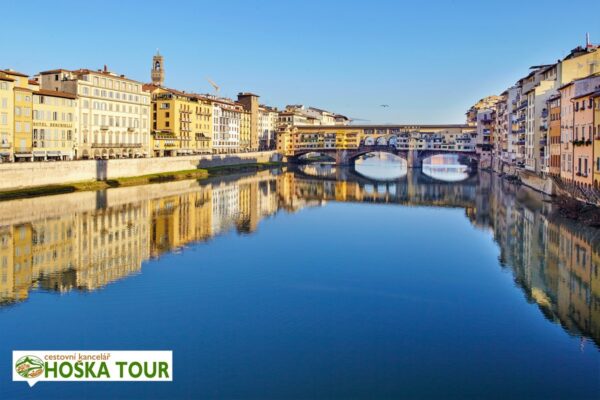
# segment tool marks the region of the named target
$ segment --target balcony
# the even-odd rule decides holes
[[[134,132],[135,130],[136,129],[132,127],[128,127],[127,130],[127,132]]]
[[[543,118],[547,118],[548,116],[548,111],[547,109],[543,109],[541,113],[541,117]]]
[[[12,144],[11,142],[4,142],[0,143],[0,148],[11,148]]]
[[[539,142],[541,146],[546,146],[547,144],[547,138],[541,138]]]
[[[139,143],[92,143],[91,146],[93,148],[141,148],[143,144]]]

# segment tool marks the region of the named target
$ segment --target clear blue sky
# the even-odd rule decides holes
[[[166,85],[183,90],[209,92],[211,88],[204,78],[209,77],[221,85],[223,94],[233,96],[241,90],[259,93],[262,102],[280,107],[286,104],[307,104],[379,123],[463,123],[465,110],[478,99],[489,94],[497,94],[527,72],[528,66],[553,62],[584,41],[586,31],[590,32],[592,42],[600,42],[600,1],[512,1],[306,1],[135,1],[70,2],[14,1],[2,3],[3,34],[0,40],[0,68],[11,68],[30,74],[53,68],[101,68],[105,63],[112,70],[137,80],[149,81],[151,58],[158,47],[165,57]],[[379,104],[390,104],[389,108],[380,108]]]

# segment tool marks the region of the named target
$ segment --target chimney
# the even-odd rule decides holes
[[[108,72],[106,63],[103,68],[103,72],[105,73]]]

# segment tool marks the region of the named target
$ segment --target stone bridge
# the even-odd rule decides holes
[[[426,148],[424,149],[407,149],[399,148],[393,145],[364,145],[364,144],[354,149],[307,149],[302,151],[298,151],[293,157],[288,157],[289,162],[299,162],[304,155],[311,153],[316,153],[331,157],[337,165],[353,165],[356,159],[366,154],[378,152],[382,152],[392,154],[404,159],[406,161],[409,168],[420,168],[424,160],[435,155],[458,155],[459,159],[463,157],[463,162],[470,164],[478,160],[478,155],[473,151],[466,151],[447,149]]]

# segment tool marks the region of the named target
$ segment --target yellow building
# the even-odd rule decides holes
[[[1,112],[0,119],[0,126],[9,126],[10,129],[2,130],[2,136],[6,138],[6,142],[12,144],[12,153],[7,157],[12,160],[33,160],[32,145],[32,96],[33,88],[29,80],[28,75],[11,70],[1,70],[0,75],[3,79],[2,82],[10,82],[5,78],[12,79],[12,85],[3,85],[1,87],[12,88],[12,96],[3,90],[0,100],[0,105],[6,104],[6,111]],[[12,97],[13,106],[11,111],[9,101],[3,101],[9,97]],[[13,122],[11,127],[8,115],[12,113]],[[7,118],[3,117],[6,112]],[[7,125],[2,123],[7,121]]]
[[[251,150],[251,124],[252,122],[251,113],[245,110],[240,113],[241,114],[240,123],[240,150],[245,151]]]
[[[33,91],[33,135],[32,133],[33,156],[35,160],[45,160],[49,159],[64,160],[72,160],[75,155],[75,144],[74,140],[75,124],[74,118],[76,111],[76,96],[70,93],[44,90]]]
[[[0,161],[9,161],[13,160],[14,155],[12,146],[14,141],[14,85],[15,79],[2,71],[0,71]]]
[[[13,257],[14,259],[13,246],[13,227],[9,225],[9,226],[0,227],[0,304],[13,301],[14,300],[14,264]]]
[[[152,95],[152,129],[151,148],[155,156],[171,156],[191,154],[210,154],[212,150],[212,105],[210,100],[194,94],[190,94],[177,90],[150,85],[146,85],[144,90],[149,90]]]

